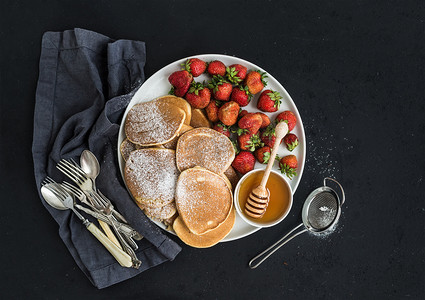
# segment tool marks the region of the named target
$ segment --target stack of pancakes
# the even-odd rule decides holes
[[[194,247],[202,248],[214,245],[224,238],[233,227],[235,219],[232,190],[238,181],[237,173],[230,166],[235,156],[233,145],[227,137],[207,127],[210,125],[202,110],[192,110],[186,100],[173,96],[165,96],[152,101],[135,105],[128,113],[125,123],[125,133],[127,138],[121,144],[121,154],[126,162],[124,176],[128,188],[139,207],[151,218],[162,222],[174,230],[183,242]]]

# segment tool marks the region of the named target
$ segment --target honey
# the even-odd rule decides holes
[[[290,192],[283,179],[276,174],[271,172],[268,180],[266,186],[270,193],[270,198],[268,206],[264,215],[260,218],[255,219],[248,216],[244,211],[246,202],[251,191],[259,185],[262,179],[264,170],[250,174],[241,183],[238,195],[238,199],[240,207],[246,218],[258,223],[265,223],[272,222],[280,218],[284,214],[285,214],[290,205]]]

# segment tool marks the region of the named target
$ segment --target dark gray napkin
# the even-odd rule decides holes
[[[44,205],[59,225],[59,234],[80,268],[97,288],[103,288],[127,279],[163,262],[174,259],[181,249],[179,245],[170,239],[142,213],[134,203],[125,188],[118,168],[117,149],[117,141],[120,119],[133,94],[144,80],[145,44],[139,41],[119,40],[115,41],[97,33],[81,29],[77,29],[61,32],[48,32],[43,35],[35,106],[34,125],[33,156],[36,182],[38,190],[43,179],[48,175],[59,181],[67,180],[56,168],[56,163],[63,158],[73,158],[78,160],[83,149],[90,149],[97,157],[101,165],[101,172],[96,182],[98,188],[113,201],[116,208],[124,215],[131,225],[145,237],[138,244],[137,256],[143,262],[139,270],[121,267],[109,253],[86,229],[79,219],[69,211],[61,211],[53,209],[42,200]]]

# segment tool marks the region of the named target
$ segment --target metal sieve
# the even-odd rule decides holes
[[[249,263],[249,267],[253,269],[257,267],[281,247],[288,242],[297,236],[307,231],[318,233],[323,233],[333,228],[333,226],[337,223],[341,213],[341,207],[345,200],[345,194],[343,189],[339,182],[332,178],[326,177],[323,182],[324,186],[318,188],[311,192],[304,203],[302,211],[302,223],[297,226],[271,246],[253,258]],[[341,201],[338,195],[333,189],[326,185],[326,180],[330,180],[334,182],[339,186],[342,196]],[[301,231],[295,232],[299,228],[305,226]]]

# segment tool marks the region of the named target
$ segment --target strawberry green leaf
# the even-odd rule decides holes
[[[236,142],[237,141],[232,140],[232,144],[234,148],[236,156],[238,153],[239,155],[240,150]]]
[[[289,144],[287,144],[287,148],[289,151],[293,151],[298,145],[298,140],[295,140],[295,141]]]
[[[279,165],[281,173],[284,174],[291,180],[293,179],[293,177],[297,175],[296,170],[294,168],[290,168],[287,164],[284,164],[280,162]]]
[[[167,93],[170,95],[175,95],[175,88],[173,87],[171,87],[170,91]]]
[[[266,164],[267,164],[270,158],[270,152],[264,152],[263,157],[263,163]]]

